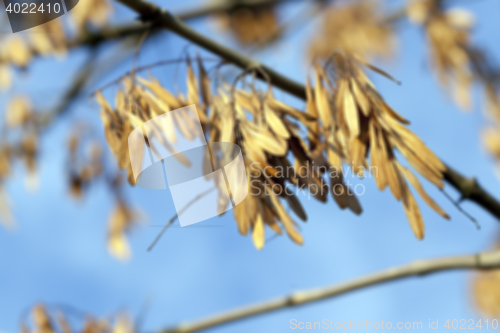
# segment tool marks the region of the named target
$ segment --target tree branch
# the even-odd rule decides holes
[[[107,27],[103,28],[98,31],[94,32],[89,31],[68,42],[67,45],[68,48],[74,48],[82,46],[96,46],[106,41],[110,41],[116,39],[132,36],[138,36],[142,34],[152,26],[148,23],[135,23],[131,24],[120,25],[113,27]]]
[[[241,0],[237,1],[233,0],[227,0],[219,2],[215,2],[196,9],[178,13],[174,16],[182,20],[191,20],[214,14],[229,12],[241,8],[247,8],[269,6],[277,5],[281,3],[296,1],[309,2],[306,0]],[[131,24],[126,24],[113,27],[104,28],[94,32],[90,31],[69,42],[67,47],[72,48],[85,45],[96,45],[103,42],[129,36],[139,35],[151,27],[151,23],[135,23]],[[389,15],[385,18],[385,23],[392,24],[402,19],[406,16],[406,7],[404,6]],[[315,0],[319,3],[326,3],[330,0]],[[458,0],[447,0],[449,2]]]
[[[495,217],[500,220],[500,202],[496,200],[493,196],[483,189],[481,185],[478,183],[476,178],[466,178],[451,167],[447,165],[447,169],[444,175],[444,180],[451,185],[461,193],[460,201],[467,199],[479,205]]]
[[[186,333],[195,332],[241,319],[290,307],[299,306],[337,296],[360,289],[388,282],[410,277],[426,275],[444,271],[457,270],[488,270],[500,268],[500,250],[490,252],[486,252],[475,254],[417,261],[403,266],[395,267],[376,273],[343,283],[316,289],[294,292],[289,295],[222,313],[199,320],[190,322],[183,323],[175,327],[167,329],[161,331],[161,333]]]
[[[58,104],[51,110],[39,113],[37,120],[37,126],[40,130],[44,129],[50,125],[55,118],[60,115],[68,109],[73,101],[79,96],[84,87],[92,73],[94,67],[94,63],[95,49],[92,49],[92,52],[89,54],[85,64],[77,74],[71,82],[73,83],[69,87],[63,94]]]
[[[305,88],[303,85],[284,76],[278,72],[254,59],[216,42],[199,33],[190,27],[177,17],[151,3],[140,0],[116,0],[137,12],[144,21],[154,22],[159,26],[167,29],[208,50],[228,61],[243,69],[254,68],[259,67],[268,74],[271,79],[273,85],[293,95],[302,99],[306,99]]]
[[[267,75],[271,84],[295,96],[305,100],[306,99],[305,86],[283,75],[278,72],[254,59],[227,47],[197,32],[179,19],[168,12],[151,3],[141,0],[117,0],[139,14],[142,19],[153,21],[160,26],[165,28],[210,51],[228,61],[243,69],[255,67],[260,67]],[[444,180],[456,189],[462,194],[462,199],[467,199],[474,202],[489,212],[498,219],[500,220],[500,202],[482,188],[477,182],[462,175],[450,167],[448,167],[444,174]]]
[[[81,97],[82,93],[92,76],[96,74],[97,60],[96,56],[98,49],[96,46],[90,48],[85,62],[71,81],[71,84],[64,91],[61,95],[60,100],[56,106],[48,110],[45,110],[37,113],[36,125],[39,131],[43,131],[49,127],[57,117],[67,112],[72,104],[77,98]],[[121,43],[119,51],[115,53],[119,55],[119,56],[114,55],[112,59],[108,59],[105,63],[101,64],[101,67],[110,70],[121,63],[127,56],[129,49],[132,45],[133,40],[127,40],[123,43]],[[102,70],[98,72],[101,75],[105,73]]]
[[[69,42],[67,47],[73,48],[85,45],[96,45],[106,41],[117,39],[124,37],[139,35],[143,33],[151,27],[151,23],[145,22],[147,23],[137,23],[121,25],[113,27],[104,28],[94,32],[88,32]],[[190,20],[210,15],[228,12],[241,8],[247,8],[269,6],[275,5],[286,2],[297,1],[306,1],[304,0],[241,0],[237,1],[229,0],[225,0],[205,5],[193,10],[186,11],[176,14],[177,17],[182,20]]]

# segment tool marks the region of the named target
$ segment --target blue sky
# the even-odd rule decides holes
[[[14,232],[0,231],[0,333],[17,331],[20,315],[34,303],[66,304],[101,317],[121,309],[137,314],[144,303],[150,304],[142,328],[147,331],[290,293],[295,290],[326,286],[416,259],[476,252],[490,248],[498,235],[498,221],[473,204],[466,202],[462,206],[482,224],[480,231],[437,190],[425,183],[429,192],[452,217],[452,221],[445,221],[419,201],[426,224],[426,238],[422,241],[416,240],[410,229],[401,204],[395,201],[389,191],[379,192],[371,178],[364,181],[366,192],[360,199],[364,212],[360,217],[339,209],[330,198],[327,204],[302,199],[310,220],[300,225],[306,243],[298,247],[286,237],[275,238],[261,251],[255,250],[250,238],[239,236],[231,214],[209,220],[200,224],[220,226],[209,228],[170,228],[152,253],[145,250],[159,230],[158,225],[166,222],[175,212],[169,192],[132,188],[127,189],[128,200],[148,214],[148,219],[130,235],[133,257],[128,263],[119,262],[108,255],[105,244],[106,224],[112,205],[109,194],[103,185],[93,186],[83,203],[68,199],[66,180],[63,176],[65,159],[63,148],[73,121],[84,119],[100,128],[100,121],[95,107],[84,98],[44,136],[40,169],[40,188],[34,193],[25,190],[23,166],[16,166],[15,175],[7,184],[14,206],[18,227]],[[422,32],[403,22],[396,64],[380,64],[403,84],[398,86],[381,77],[373,76],[373,80],[388,103],[411,121],[411,129],[421,137],[438,156],[464,174],[478,177],[479,183],[500,199],[500,190],[491,159],[481,147],[479,134],[486,124],[479,95],[476,90],[474,112],[460,112],[430,73]],[[290,320],[307,321],[345,321],[363,319],[375,322],[423,322],[425,327],[429,320],[480,319],[472,303],[470,284],[473,274],[462,272],[448,272],[426,277],[413,278],[357,291],[334,299],[272,313],[226,325],[206,332],[285,332],[290,330]],[[14,90],[32,92],[37,105],[49,106],[57,101],[57,91],[68,85],[69,78],[83,58],[83,52],[75,52],[68,61],[36,61],[29,76],[23,75]],[[270,50],[254,55],[266,64],[303,83],[306,69],[303,53],[315,24],[311,24]],[[500,58],[498,39],[500,3],[493,0],[461,2],[461,6],[472,10],[479,20],[473,39]],[[141,64],[178,57],[187,43],[171,34],[164,34],[159,38],[145,44],[139,60]],[[90,87],[90,91],[119,76],[131,68],[128,62],[111,70]],[[170,2],[163,4],[174,11],[192,7],[198,1]],[[212,25],[202,19],[192,23],[197,30],[213,35]],[[278,98],[302,108],[303,103],[279,91]],[[174,70],[159,68],[153,73],[163,79],[169,79]],[[134,17],[125,8],[119,8],[116,13],[122,19]],[[217,39],[230,46],[236,46],[229,36],[217,35]],[[285,6],[282,16],[293,17],[298,10]],[[447,191],[456,198],[458,193],[447,186]]]

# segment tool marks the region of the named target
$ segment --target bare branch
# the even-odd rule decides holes
[[[426,275],[444,271],[457,270],[487,270],[500,268],[500,251],[497,251],[427,260],[421,260],[402,266],[392,268],[343,283],[321,288],[294,292],[289,295],[222,313],[199,320],[191,322],[187,322],[172,328],[161,331],[161,333],[186,333],[195,332],[234,321],[290,307],[303,305],[325,299],[334,297],[357,290],[380,284],[405,278]]]
[[[80,94],[93,72],[94,62],[95,48],[90,53],[87,58],[86,63],[77,74],[69,87],[63,94],[58,104],[51,110],[40,113],[37,119],[37,125],[39,129],[43,129],[50,125],[55,118],[63,113],[68,110],[71,104]]]
[[[259,68],[267,74],[271,84],[295,96],[305,100],[306,99],[305,86],[283,75],[278,72],[254,59],[227,47],[197,32],[179,19],[168,12],[151,3],[141,0],[117,0],[138,13],[145,20],[150,20],[155,22],[159,25],[216,54],[227,61],[232,63],[243,69],[252,68]],[[473,179],[468,178],[460,174],[451,167],[447,167],[447,169],[444,173],[444,180],[460,192],[463,199],[467,199],[474,202],[489,212],[498,219],[500,220],[500,202],[487,192]],[[266,79],[261,74],[257,75],[262,79]]]
[[[76,48],[82,46],[95,46],[100,44],[106,41],[110,41],[116,39],[127,37],[139,36],[149,29],[150,29],[151,24],[147,23],[135,23],[129,24],[121,25],[113,27],[107,27],[103,28],[98,31],[94,32],[89,32],[85,33],[70,41],[68,41],[67,46],[69,48]]]
[[[287,2],[309,2],[306,0],[241,0],[237,1],[229,0],[210,3],[195,9],[175,14],[175,16],[181,20],[191,20],[207,16],[231,11],[240,8],[249,8],[275,5]],[[87,45],[96,45],[103,42],[130,36],[138,36],[151,27],[150,21],[145,23],[138,23],[126,24],[113,27],[104,28],[94,32],[89,32],[69,42],[67,47],[72,48]],[[406,6],[403,7],[389,14],[383,21],[388,24],[393,24],[406,17]],[[330,0],[316,0],[318,6],[301,17],[299,21],[305,21],[309,17],[313,15],[325,4]],[[259,42],[256,48],[262,47],[265,42],[269,42],[269,39],[276,36],[288,27],[281,27],[278,31],[274,32],[265,40]],[[449,2],[458,0],[447,0]]]
[[[144,23],[136,23],[104,28],[94,32],[88,32],[72,40],[68,41],[67,48],[76,48],[82,46],[91,46],[92,49],[104,42],[124,38],[138,38],[149,30],[152,34],[159,29],[152,28],[150,22]],[[305,1],[303,0],[247,0],[235,1],[227,0],[204,6],[191,11],[186,11],[178,14],[178,17],[185,20],[193,19],[209,15],[230,11],[239,8],[247,8],[270,5],[274,5],[285,2],[296,1]],[[60,103],[52,111],[42,115],[39,120],[39,127],[45,127],[52,121],[54,117],[64,112],[75,98],[77,97],[91,73],[90,67],[93,65],[88,63],[79,73],[74,81],[73,85],[65,92]],[[139,71],[144,68],[140,67],[135,70]]]
[[[39,130],[44,130],[59,116],[67,112],[74,101],[81,96],[83,91],[93,75],[95,74],[95,69],[97,66],[96,60],[97,48],[93,46],[90,50],[84,65],[80,69],[72,80],[70,85],[68,87],[61,95],[60,100],[56,106],[50,109],[39,113],[36,122],[36,124]],[[124,60],[128,53],[128,49],[131,47],[131,43],[121,43],[120,48],[119,57],[115,56],[104,64],[102,64],[102,68],[106,68],[108,70],[119,64]],[[102,76],[103,72],[101,69],[100,73]]]
[[[151,27],[151,23],[147,22],[145,23],[138,23],[128,24],[112,27],[104,28],[94,32],[89,32],[69,42],[67,47],[73,48],[85,45],[96,45],[106,41],[132,36],[139,36]],[[175,15],[182,20],[190,20],[210,15],[227,12],[240,8],[249,8],[275,5],[286,2],[297,1],[305,2],[305,0],[243,0],[237,1],[228,0],[211,3],[193,10],[182,12]]]
[[[117,0],[140,14],[142,20],[147,21],[154,22],[160,26],[168,29],[194,43],[218,55],[227,61],[230,62],[243,69],[260,67],[268,74],[271,79],[273,85],[284,90],[293,95],[302,99],[306,99],[305,89],[303,85],[288,78],[269,67],[262,64],[258,61],[212,40],[199,33],[187,25],[180,19],[153,4],[144,1],[128,0]]]
[[[498,219],[500,219],[500,202],[493,197],[493,196],[483,189],[481,185],[478,183],[476,178],[469,178],[465,177],[448,165],[447,164],[447,169],[444,175],[444,180],[451,185],[461,193],[460,201],[467,199],[479,205]]]

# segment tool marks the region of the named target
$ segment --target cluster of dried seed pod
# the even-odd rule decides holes
[[[5,116],[5,135],[15,137],[14,143],[9,140],[2,140],[0,161],[1,175],[2,180],[6,178],[11,165],[15,156],[23,161],[29,171],[27,181],[29,188],[37,185],[36,167],[39,151],[38,142],[40,122],[45,115],[35,112],[27,96],[14,96],[7,105]],[[65,55],[68,41],[62,18],[58,18],[36,27],[31,28],[29,34],[7,36],[1,39],[2,47],[0,51],[0,91],[9,88],[12,83],[12,66],[23,69],[27,67],[36,56],[59,55]],[[97,19],[102,24],[111,10],[101,11],[96,15],[85,14],[85,5],[79,5],[72,13],[73,19],[81,26],[90,23],[97,23]],[[11,220],[7,207],[7,198],[2,194],[0,205],[1,209],[7,217],[2,220]],[[110,6],[107,0],[86,1],[86,4],[90,3],[103,9]]]
[[[305,221],[307,216],[296,194],[305,189],[316,199],[325,202],[329,192],[341,209],[348,208],[358,215],[362,212],[361,206],[345,181],[343,167],[348,164],[360,176],[370,169],[380,190],[389,187],[395,198],[402,201],[413,231],[420,240],[424,235],[424,223],[415,199],[410,190],[410,185],[418,192],[425,202],[444,218],[449,217],[427,194],[415,175],[396,160],[395,152],[399,151],[417,172],[441,189],[444,165],[417,136],[407,129],[408,122],[387,104],[361,69],[363,65],[392,79],[388,74],[355,56],[335,53],[324,67],[316,65],[314,88],[308,81],[306,111],[302,112],[276,99],[271,88],[264,90],[254,83],[246,84],[245,89],[221,83],[214,93],[200,58],[196,75],[189,60],[187,64],[187,97],[180,93],[174,95],[153,78],[126,77],[123,81],[123,90],[118,91],[114,110],[98,91],[97,98],[100,105],[106,138],[121,167],[128,169],[129,183],[134,184],[127,140],[132,130],[158,115],[192,104],[196,104],[204,135],[208,142],[232,142],[241,147],[247,173],[249,196],[233,210],[240,233],[245,235],[251,232],[255,246],[260,249],[265,245],[265,225],[279,234],[286,233],[294,242],[301,244],[303,240],[294,221],[284,206],[285,201],[297,217]],[[176,119],[176,123],[185,139],[193,140],[195,126],[189,119]],[[175,131],[158,134],[160,141],[167,146],[176,140]],[[156,147],[149,145],[154,154]]]
[[[131,333],[135,331],[134,325],[133,321],[128,314],[121,312],[110,317],[102,318],[95,318],[94,316],[72,309],[72,316],[64,314],[69,311],[64,307],[49,307],[43,304],[35,304],[29,313],[29,318],[24,318],[21,323],[21,333],[61,333],[86,332],[103,333],[107,332],[124,333]],[[83,322],[78,329],[70,319],[75,316],[80,316],[83,318],[78,318],[78,322]],[[32,325],[27,325],[29,321]]]
[[[313,189],[313,196],[320,201],[326,202],[330,187],[323,177],[326,161],[312,159],[311,146],[303,138],[301,124],[311,127],[315,127],[316,117],[294,108],[274,98],[272,91],[262,91],[253,85],[249,91],[222,83],[214,94],[200,59],[198,61],[198,78],[189,61],[187,65],[187,96],[180,94],[174,95],[162,86],[156,79],[132,78],[128,77],[123,82],[124,90],[118,91],[114,110],[98,91],[97,99],[101,107],[101,115],[108,144],[118,160],[120,167],[128,169],[129,181],[133,185],[134,179],[127,144],[127,139],[132,130],[160,114],[192,104],[196,104],[199,117],[207,142],[231,142],[241,147],[246,166],[250,194],[245,201],[235,208],[234,213],[240,232],[246,235],[251,229],[255,246],[260,249],[264,244],[264,224],[279,233],[283,233],[278,221],[292,240],[300,244],[304,241],[296,229],[297,226],[280,200],[284,200],[298,217],[303,220],[307,219],[306,214],[295,194],[304,189],[308,192]],[[337,201],[342,208],[348,207],[359,215],[361,208],[353,194],[333,194]],[[194,126],[189,119],[176,119],[176,123],[182,135],[189,140],[193,140]],[[175,131],[171,130],[158,136],[165,145],[175,141]],[[341,179],[331,179],[332,185],[344,183]],[[287,186],[296,187],[295,191],[286,190]],[[136,151],[141,157],[145,151]],[[155,147],[150,146],[155,154]],[[316,169],[312,166],[316,161]]]
[[[6,145],[2,145],[0,148],[0,223],[4,226],[8,228],[12,228],[15,224],[14,218],[11,212],[11,208],[10,199],[7,193],[4,189],[3,183],[10,174],[11,170],[12,156],[12,152],[10,146]]]
[[[500,315],[500,269],[495,269],[493,270],[481,271],[476,273],[472,281],[472,296],[476,306],[480,310],[481,314],[490,318],[498,318]],[[496,250],[500,249],[500,244],[497,238],[494,248]]]
[[[471,106],[470,89],[474,78],[474,73],[471,65],[473,55],[470,45],[470,30],[474,22],[471,14],[463,10],[455,10],[443,11],[441,2],[433,0],[417,0],[410,3],[408,7],[408,16],[412,22],[419,24],[424,26],[429,45],[431,60],[440,81],[443,85],[450,90],[454,99],[459,106],[464,109],[469,109]]]
[[[90,26],[96,27],[100,27],[104,26],[107,22],[113,10],[110,1],[106,0],[89,0],[87,1],[83,1],[76,6],[70,13],[71,17],[70,20],[70,24],[74,25],[79,33],[84,33],[86,29]]]
[[[133,130],[149,120],[167,112],[192,104],[196,104],[200,121],[204,124],[207,118],[205,114],[206,107],[200,104],[197,81],[189,64],[188,69],[188,90],[187,97],[180,93],[176,96],[161,86],[159,82],[153,78],[149,80],[141,78],[127,78],[123,80],[123,90],[119,90],[115,99],[115,108],[113,109],[100,92],[96,92],[97,100],[101,108],[101,117],[104,127],[105,135],[107,142],[118,161],[119,167],[128,170],[128,179],[130,184],[135,184],[128,146],[128,137]],[[192,139],[193,124],[187,119],[178,119],[179,128],[187,139]],[[168,140],[175,140],[175,133],[166,133]],[[139,156],[143,156],[144,150],[136,151]]]
[[[487,66],[486,67],[487,69],[481,72],[481,77],[485,79],[486,83],[486,99],[485,97],[486,112],[488,119],[488,127],[483,131],[482,136],[483,142],[486,148],[496,161],[496,168],[498,177],[500,178],[500,89],[499,80],[495,77],[497,76],[496,72]],[[494,74],[487,74],[492,73]]]
[[[131,160],[129,153],[128,139],[131,132],[136,128],[141,126],[147,121],[166,112],[180,108],[186,105],[197,104],[201,123],[206,124],[205,108],[202,102],[203,96],[209,93],[203,84],[199,87],[192,68],[188,64],[188,91],[187,96],[180,94],[176,96],[167,90],[155,79],[132,78],[128,77],[123,80],[123,88],[118,91],[115,98],[115,108],[111,106],[100,92],[96,92],[96,97],[101,109],[101,117],[104,127],[105,136],[110,149],[117,159],[120,169],[127,169],[127,180],[132,185],[136,185]],[[127,258],[130,254],[124,233],[141,218],[138,213],[128,208],[127,204],[119,199],[118,203],[110,218],[110,226],[108,246],[112,254],[120,258]],[[176,119],[183,136],[189,139],[193,139],[193,123],[188,119]],[[165,133],[159,133],[165,145],[176,140],[174,131]],[[146,153],[142,145],[135,150],[136,160],[142,161],[142,157]],[[206,82],[202,77],[201,83]],[[154,146],[150,146],[154,153]]]
[[[487,129],[483,133],[483,140],[485,145],[488,150],[497,161],[496,168],[497,166],[497,173],[500,178],[500,132],[499,127],[500,129],[500,123],[496,123],[494,128],[493,126]]]
[[[108,219],[108,234],[107,243],[109,253],[120,260],[127,260],[131,254],[126,235],[141,218],[137,212],[126,202],[122,184],[122,175],[117,172],[116,168],[105,168],[102,147],[98,139],[94,137],[90,127],[83,123],[79,122],[71,129],[71,134],[68,140],[68,149],[67,174],[70,194],[77,199],[82,199],[91,185],[98,182],[103,182],[107,186],[111,193],[115,203],[114,207]]]
[[[309,58],[314,59],[326,59],[334,52],[340,50],[349,53],[357,54],[365,59],[373,57],[388,58],[392,56],[396,45],[393,27],[377,12],[378,3],[370,1],[354,1],[346,4],[332,6],[326,9],[323,15],[320,28],[318,32],[313,38],[309,46]]]
[[[131,255],[131,251],[125,234],[130,230],[142,219],[139,212],[131,208],[129,204],[125,202],[121,196],[117,195],[116,205],[110,215],[108,226],[108,241],[107,241],[109,253],[121,260],[125,260],[129,259]]]
[[[12,70],[12,66],[18,67],[23,69],[29,65],[35,56],[47,56],[51,55],[60,56],[65,56],[69,40],[68,36],[72,32],[64,30],[64,20],[67,19],[70,25],[74,26],[78,37],[86,33],[88,26],[94,26],[101,27],[107,22],[112,10],[111,3],[107,0],[89,0],[80,2],[68,15],[50,21],[41,25],[31,28],[29,34],[16,34],[7,36],[0,39],[2,46],[0,50],[0,91],[10,88],[13,79]]]
[[[500,137],[498,133],[500,126],[500,100],[498,70],[487,56],[484,51],[472,45],[470,35],[475,22],[471,13],[462,9],[445,9],[442,1],[432,0],[413,0],[408,7],[407,13],[410,20],[415,24],[423,26],[428,40],[432,64],[442,85],[450,91],[456,103],[463,109],[469,110],[472,106],[471,93],[473,83],[478,83],[483,88],[484,104],[490,118],[489,127],[483,132],[483,141],[486,147],[497,161],[500,161]]]
[[[222,30],[231,32],[240,44],[246,46],[251,45],[272,39],[280,37],[278,17],[275,10],[275,6],[271,4],[263,4],[260,6],[253,6],[249,7],[245,6],[237,7],[229,11],[223,13],[219,13],[214,17],[216,25]]]
[[[500,269],[478,273],[473,282],[473,293],[476,305],[483,315],[493,318],[498,318],[500,315]]]
[[[39,152],[38,141],[39,137],[36,122],[36,114],[29,99],[25,96],[14,96],[8,103],[4,117],[4,127],[2,133],[2,142],[0,145],[0,222],[9,227],[14,226],[14,219],[11,210],[11,205],[9,197],[3,188],[3,184],[11,174],[12,166],[16,160],[19,160],[25,165],[28,172],[25,180],[28,189],[34,189],[37,185],[37,175],[36,171],[37,159]]]
[[[71,131],[71,134],[68,141],[68,171],[71,195],[78,199],[82,198],[84,192],[88,187],[92,181],[101,176],[103,171],[102,148],[98,142],[89,137],[85,127],[80,124]]]
[[[325,151],[330,165],[340,168],[343,161],[351,165],[354,171],[364,175],[369,170],[380,190],[389,187],[394,197],[402,202],[413,232],[420,240],[424,235],[424,224],[419,208],[408,186],[408,182],[412,185],[426,203],[447,220],[448,216],[425,191],[415,175],[407,168],[401,165],[396,158],[395,151],[400,152],[408,162],[417,172],[439,188],[443,187],[442,179],[445,166],[425,145],[419,138],[406,127],[408,121],[391,108],[384,100],[360,67],[365,66],[393,80],[387,73],[354,55],[334,53],[325,67],[315,66],[315,85],[313,89],[308,83],[308,113],[317,114],[322,123],[313,137],[319,138],[318,146],[323,148],[318,149],[320,154]]]
[[[5,130],[4,134],[6,137],[3,146],[6,150],[10,152],[9,157],[17,157],[24,163],[28,171],[26,180],[28,188],[35,189],[38,183],[36,169],[37,159],[39,152],[39,130],[37,124],[38,118],[32,104],[27,96],[14,96],[9,102],[5,115]],[[12,160],[5,164],[11,164]]]
[[[53,54],[64,55],[66,48],[66,37],[61,20],[57,19],[31,29],[32,33],[24,35],[13,34],[15,35],[5,37],[0,41],[3,45],[0,51],[0,90],[8,89],[11,85],[12,81],[12,73],[11,66],[15,66],[21,68],[26,68],[36,55],[46,55]]]
[[[219,118],[223,120],[216,128],[228,134],[219,136],[234,139],[235,143],[241,146],[247,169],[250,194],[239,206],[235,207],[234,213],[240,232],[245,235],[251,229],[255,246],[260,249],[264,244],[264,225],[268,226],[278,234],[282,234],[281,226],[276,222],[281,222],[286,232],[293,241],[299,244],[303,242],[302,236],[296,231],[297,226],[279,199],[285,200],[296,216],[305,221],[307,216],[296,195],[300,190],[304,190],[318,200],[325,202],[331,189],[325,179],[325,161],[312,159],[311,146],[302,137],[302,130],[298,124],[304,124],[309,130],[317,120],[315,116],[302,112],[274,98],[272,91],[264,93],[252,88],[252,92],[241,90],[234,91],[233,99],[226,97],[230,104],[222,104],[213,110],[216,114],[225,112],[233,116]],[[337,201],[342,208],[348,207],[358,214],[362,211],[354,195],[348,195],[345,190],[346,206]],[[342,179],[336,180],[343,185]],[[231,138],[231,132],[236,134]]]

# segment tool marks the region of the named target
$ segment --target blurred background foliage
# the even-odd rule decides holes
[[[481,231],[441,193],[443,161],[483,184],[496,198],[500,197],[496,175],[500,159],[500,111],[497,38],[499,4],[493,0],[339,1],[213,1],[157,2],[200,32],[267,65],[307,86],[307,102],[270,86],[257,67],[243,71],[173,33],[136,21],[137,15],[115,1],[83,0],[67,15],[26,32],[11,34],[6,15],[1,17],[0,98],[3,108],[0,156],[2,247],[0,262],[5,273],[0,306],[0,330],[42,331],[46,332],[150,330],[295,290],[329,284],[415,258],[473,252],[495,247],[499,222],[473,203],[460,204],[481,226]],[[203,125],[212,130],[211,141],[231,141],[242,145],[247,162],[302,165],[309,159],[332,165],[352,164],[353,169],[375,165],[386,170],[387,180],[351,177],[347,179],[367,189],[358,199],[332,193],[311,201],[307,192],[291,198],[262,198],[251,196],[231,213],[183,230],[173,224],[154,251],[145,250],[175,212],[169,194],[135,188],[123,139],[130,130],[158,114],[195,102]],[[221,332],[276,332],[287,330],[292,317],[308,320],[361,318],[392,321],[492,317],[500,316],[499,273],[495,271],[468,275],[453,272],[421,281],[399,282],[343,298],[222,327]],[[322,182],[323,175],[314,174],[303,179],[286,179],[291,183],[307,182],[332,187],[336,183]],[[406,179],[430,207],[407,193]],[[418,242],[404,222],[406,215],[417,238],[424,237],[423,216],[427,221],[424,241]],[[406,161],[423,177],[417,177],[397,161]],[[328,129],[338,130],[337,142],[329,142]],[[260,107],[266,111],[267,126],[258,121]],[[250,234],[255,247],[235,232]],[[413,154],[424,160],[423,166],[407,157]],[[387,128],[396,128],[405,135],[394,136]],[[448,218],[451,223],[430,212],[429,208]],[[380,133],[380,139],[370,138],[371,133]],[[455,198],[461,194],[444,188]],[[286,233],[294,242],[281,240]],[[373,144],[381,150],[377,158]],[[402,202],[404,209],[389,194]]]

